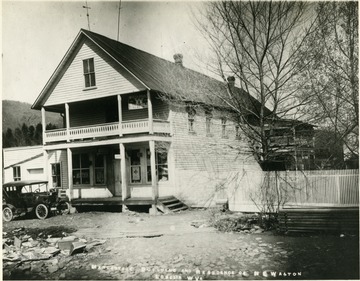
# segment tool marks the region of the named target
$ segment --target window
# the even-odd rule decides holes
[[[14,181],[20,181],[21,179],[21,171],[20,166],[14,166],[13,169],[13,177]]]
[[[194,121],[196,113],[195,109],[191,107],[187,107],[187,110],[186,108],[188,115],[188,131],[190,132],[194,132]]]
[[[55,164],[51,164],[51,169],[52,177],[53,187],[61,187],[61,167],[60,163],[53,163]]]
[[[148,103],[147,96],[145,95],[132,95],[134,96],[129,96],[128,101],[128,109],[130,110],[143,109],[148,108]]]
[[[98,185],[105,184],[105,159],[104,155],[100,154],[95,156],[95,184]]]
[[[166,151],[161,151],[163,152],[156,152],[155,157],[156,155],[156,172],[158,180],[159,181],[168,181],[169,176],[168,173],[168,168],[167,155],[168,155]]]
[[[240,128],[237,124],[235,127],[235,135],[236,139],[240,139],[240,129],[239,131]]]
[[[227,122],[226,118],[222,118],[221,120],[222,132],[222,137],[225,138],[226,138],[226,120]]]
[[[96,86],[95,77],[94,63],[94,59],[92,58],[84,60],[83,61],[83,66],[85,82],[85,88],[93,87]]]
[[[155,163],[157,179],[159,181],[168,181],[169,176],[168,173],[168,164],[167,157],[168,159],[168,154],[166,150],[162,150],[155,153]],[[148,148],[146,153],[147,155],[147,182],[151,182],[152,178],[151,177],[151,168],[150,155],[150,151]]]
[[[73,181],[74,185],[86,184],[90,184],[90,163],[88,154],[74,154],[73,157],[72,161],[73,169]]]

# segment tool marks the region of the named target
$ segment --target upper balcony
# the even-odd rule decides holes
[[[167,121],[169,114],[169,107],[165,102],[155,95],[148,93],[137,93],[121,96],[119,95],[74,103],[58,105],[42,109],[43,124],[46,124],[45,114],[46,110],[61,113],[64,119],[64,128],[53,130],[45,130],[43,133],[43,143],[66,142],[88,139],[103,138],[139,134],[152,134],[156,133],[167,134],[171,134],[171,129],[170,122]]]
[[[44,136],[44,143],[58,142],[65,141],[71,141],[92,138],[128,135],[132,134],[145,133],[158,133],[171,134],[169,121],[163,120],[153,119],[152,122],[148,119],[141,119],[143,120],[126,121],[121,123],[117,122],[85,126],[73,127],[66,129],[46,130]]]

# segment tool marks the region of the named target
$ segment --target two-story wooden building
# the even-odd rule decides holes
[[[44,173],[51,185],[67,188],[73,205],[97,203],[104,204],[149,204],[160,207],[173,196],[192,206],[208,206],[215,203],[216,199],[228,200],[231,210],[244,210],[236,197],[236,190],[245,186],[255,186],[261,183],[261,169],[251,153],[246,139],[232,118],[230,113],[219,97],[227,94],[227,84],[183,67],[181,54],[174,56],[175,62],[168,61],[90,31],[81,30],[31,108],[42,111],[42,123],[46,125],[46,112],[58,112],[64,119],[64,128],[43,132]],[[258,102],[240,89],[234,88],[252,107]],[[174,208],[181,205],[173,201]]]

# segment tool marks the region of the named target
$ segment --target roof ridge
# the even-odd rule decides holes
[[[83,31],[93,34],[97,36],[103,37],[107,39],[112,41],[117,44],[120,44],[133,49],[137,51],[156,58],[156,59],[160,59],[166,62],[167,63],[169,63],[174,66],[175,64],[175,62],[169,60],[150,53],[146,51],[139,49],[130,45],[116,40],[98,33],[92,31],[81,29]],[[192,69],[188,67],[183,66],[184,69],[188,71],[191,71],[197,74],[199,74],[206,77],[206,78],[214,80],[221,83],[222,82],[226,83],[224,82],[226,81],[219,80],[210,76],[207,75],[199,71]],[[242,90],[244,89],[235,86],[235,88],[240,89],[238,90]],[[110,48],[112,47],[110,46],[109,46]]]

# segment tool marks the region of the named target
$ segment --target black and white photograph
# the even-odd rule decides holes
[[[353,280],[359,280],[359,75],[358,1],[245,1],[225,0],[203,1],[101,1],[1,0],[2,44],[2,274],[2,280]]]

